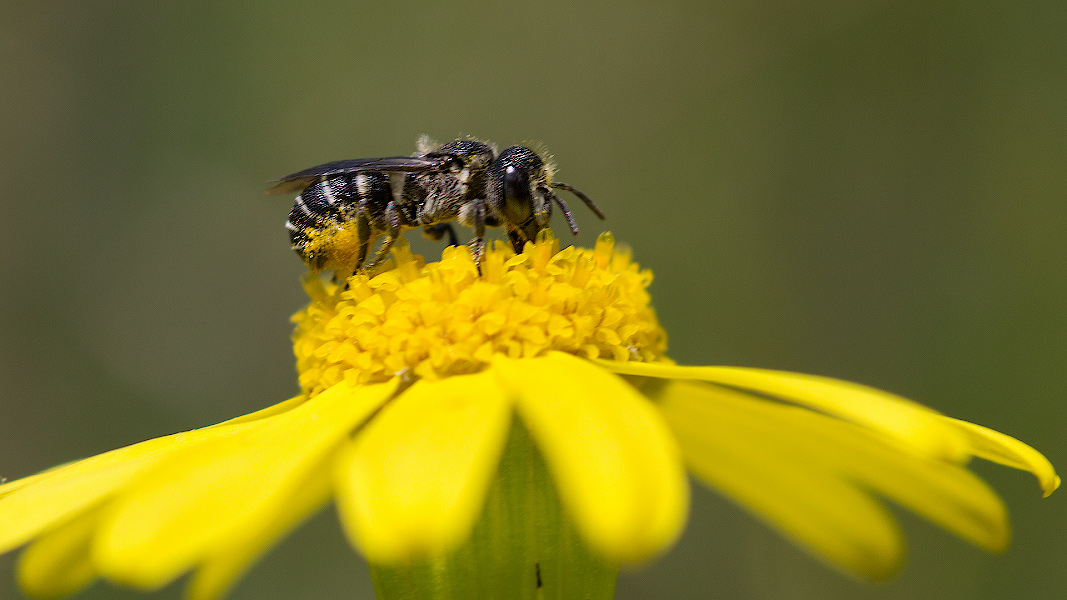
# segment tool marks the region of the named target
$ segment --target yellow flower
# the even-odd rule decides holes
[[[76,591],[98,577],[143,589],[158,588],[191,570],[190,597],[217,598],[274,541],[333,498],[346,534],[372,564],[391,567],[438,559],[458,550],[480,527],[493,532],[486,498],[495,498],[518,438],[542,456],[565,520],[591,554],[610,567],[645,560],[670,546],[684,526],[688,500],[687,470],[820,558],[861,578],[884,579],[897,569],[903,553],[901,534],[879,498],[888,498],[986,550],[1001,551],[1009,541],[1005,509],[997,496],[964,466],[972,455],[1034,473],[1047,496],[1060,482],[1046,458],[1017,440],[868,387],[821,377],[747,368],[677,366],[665,357],[666,338],[649,303],[650,272],[640,270],[606,233],[592,250],[565,248],[546,238],[517,255],[501,247],[486,252],[480,274],[465,248],[448,248],[439,262],[426,264],[400,247],[393,267],[372,278],[358,273],[341,286],[310,278],[305,285],[312,303],[295,317],[294,345],[303,394],[273,407],[212,426],[135,444],[0,486],[0,553],[28,544],[17,567],[21,586],[35,596],[59,596]]]

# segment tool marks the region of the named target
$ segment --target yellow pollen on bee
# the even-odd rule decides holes
[[[653,274],[637,267],[626,250],[616,250],[611,234],[601,234],[594,249],[566,248],[560,251],[558,241],[546,235],[517,255],[503,242],[484,252],[480,274],[466,246],[446,248],[439,262],[428,263],[399,243],[393,250],[392,266],[371,277],[362,272],[352,275],[343,286],[312,276],[304,282],[311,304],[293,317],[296,327],[293,337],[300,383],[305,394],[313,395],[345,379],[357,383],[379,382],[407,372],[429,380],[482,370],[497,353],[516,358],[537,356],[554,349],[585,357],[643,361],[665,361],[666,334],[657,321],[647,290]]]
[[[361,241],[355,220],[348,220],[338,223],[331,223],[328,227],[316,228],[310,227],[304,230],[305,241],[301,250],[302,257],[325,257],[319,265],[319,270],[333,270],[342,274],[350,273],[356,261],[361,245]]]

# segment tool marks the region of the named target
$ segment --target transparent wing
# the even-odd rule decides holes
[[[376,172],[419,172],[437,169],[447,159],[439,157],[435,158],[405,157],[387,157],[381,158],[352,159],[331,162],[320,165],[268,182],[274,184],[266,190],[268,194],[281,194],[299,191],[320,177],[349,173]]]

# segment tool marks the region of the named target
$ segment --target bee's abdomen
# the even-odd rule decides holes
[[[355,218],[361,201],[368,207],[384,206],[392,198],[388,178],[384,173],[373,173],[343,174],[323,178],[312,183],[297,196],[286,224],[294,250],[303,255],[303,249],[311,233],[324,231]]]

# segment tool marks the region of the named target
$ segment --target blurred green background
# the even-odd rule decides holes
[[[810,1],[466,3],[31,2],[0,2],[0,215],[0,474],[12,479],[64,461],[165,433],[205,425],[282,400],[296,391],[287,317],[301,306],[300,265],[282,229],[292,199],[262,195],[266,180],[332,159],[409,154],[419,133],[443,140],[468,134],[502,143],[542,142],[555,154],[561,178],[592,195],[609,214],[608,226],[657,276],[652,289],[676,359],[683,363],[761,366],[830,375],[872,384],[1018,436],[1067,469],[1067,407],[1063,401],[1067,330],[1067,5],[1061,1],[909,2]],[[1015,541],[1005,556],[990,556],[907,514],[900,515],[910,541],[910,561],[897,579],[877,587],[851,581],[810,558],[712,492],[696,489],[690,527],[677,547],[657,562],[621,577],[617,598],[1060,598],[1067,587],[1064,493],[1042,501],[1031,477],[1008,469],[975,465],[1009,502]],[[232,598],[370,598],[365,565],[345,544],[328,510],[276,547],[239,585]],[[602,225],[578,203],[579,243],[590,244]],[[0,558],[0,598],[15,598],[11,554]],[[84,598],[142,598],[98,583]],[[152,597],[177,598],[180,585]]]

